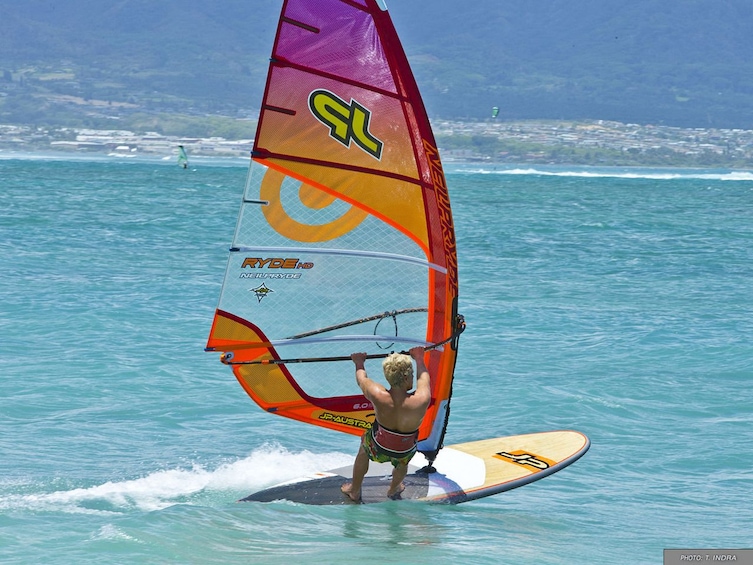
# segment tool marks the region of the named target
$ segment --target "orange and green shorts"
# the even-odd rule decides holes
[[[390,462],[395,467],[402,465],[407,465],[415,454],[417,449],[415,443],[413,448],[405,452],[396,452],[385,449],[374,440],[373,433],[376,426],[373,426],[362,435],[361,445],[371,461],[382,463]]]

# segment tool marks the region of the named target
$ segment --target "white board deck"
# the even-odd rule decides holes
[[[434,464],[435,472],[425,472],[426,460],[421,454],[416,454],[410,464],[408,474],[404,481],[406,488],[400,497],[404,500],[412,500],[456,504],[503,492],[544,478],[570,465],[586,453],[590,446],[590,440],[581,432],[564,430],[495,438],[447,446],[440,451]],[[241,500],[263,502],[286,500],[299,503],[321,505],[352,504],[351,500],[340,492],[340,487],[352,477],[352,467],[345,467],[299,478],[255,493]],[[362,503],[384,502],[389,500],[386,495],[391,479],[392,466],[388,464],[371,463],[362,488]]]

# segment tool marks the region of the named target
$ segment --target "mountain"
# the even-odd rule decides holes
[[[745,0],[633,0],[624,3],[611,0],[504,0],[500,2],[477,2],[450,37],[410,34],[423,42],[413,44],[413,51],[433,55],[453,48],[464,54],[465,63],[447,58],[434,65],[446,96],[432,96],[435,112],[445,114],[450,101],[456,108],[501,107],[500,117],[523,118],[598,118],[629,122],[691,126],[753,127],[753,3]],[[416,71],[425,81],[432,75],[421,65]],[[458,91],[465,91],[467,102],[463,106],[455,101],[462,97]],[[431,83],[436,94],[439,90],[436,81]],[[428,30],[439,24],[433,20]]]
[[[459,119],[488,118],[492,106],[500,107],[500,119],[597,119],[682,126],[753,129],[753,3],[749,0],[483,0],[461,3],[454,0],[387,0],[432,117]],[[183,0],[178,4],[147,0],[0,0],[0,121],[63,121],[76,110],[89,116],[150,112],[212,113],[252,117],[258,107],[281,0]]]

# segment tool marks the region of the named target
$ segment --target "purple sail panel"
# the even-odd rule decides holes
[[[330,75],[351,82],[390,92],[396,92],[392,74],[371,13],[353,6],[353,3],[340,0],[289,0],[286,5],[273,55],[276,60],[302,66],[313,73]]]

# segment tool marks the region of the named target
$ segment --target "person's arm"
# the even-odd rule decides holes
[[[365,361],[367,354],[365,353],[352,353],[351,358],[355,364],[356,376],[356,382],[363,392],[367,399],[373,402],[373,397],[385,388],[373,381],[368,377],[365,368]]]
[[[425,365],[424,359],[425,351],[423,347],[415,347],[410,350],[410,354],[416,364],[416,389],[414,395],[416,397],[428,405],[431,399],[431,381],[429,372]]]

